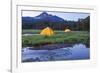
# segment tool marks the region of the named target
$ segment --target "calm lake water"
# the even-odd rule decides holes
[[[59,48],[61,49],[57,48],[59,49],[49,50],[30,50],[29,47],[26,47],[22,49],[22,62],[34,62],[49,61],[53,61],[68,60],[77,60],[90,59],[90,48],[88,48],[83,44],[76,44],[71,47]]]

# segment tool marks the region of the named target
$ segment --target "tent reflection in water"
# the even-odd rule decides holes
[[[70,32],[72,30],[69,29],[65,29],[64,32]]]
[[[43,35],[47,36],[51,36],[54,35],[54,30],[49,27],[47,27],[43,29],[40,34]]]

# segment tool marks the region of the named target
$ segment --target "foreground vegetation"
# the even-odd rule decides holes
[[[72,43],[83,43],[89,46],[89,39],[90,35],[89,37],[89,32],[85,31],[75,31],[67,32],[67,33],[63,31],[55,31],[55,34],[51,36],[45,36],[38,34],[40,33],[40,30],[23,30],[22,34],[23,33],[28,33],[37,34],[39,35],[35,35],[27,36],[22,35],[22,45],[23,47],[28,46],[33,46],[33,47],[37,46],[41,46],[47,44],[53,44],[62,43],[60,44],[65,43],[67,44]]]

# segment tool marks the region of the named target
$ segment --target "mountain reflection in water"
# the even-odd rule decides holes
[[[76,44],[72,47],[68,47],[56,49],[50,50],[30,50],[29,47],[23,48],[22,51],[22,62],[34,62],[49,61],[53,61],[68,60],[77,60],[90,59],[90,48],[88,48],[83,44]]]

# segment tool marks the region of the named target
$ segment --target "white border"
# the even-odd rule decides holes
[[[39,71],[54,70],[59,69],[57,70],[62,69],[77,68],[82,68],[94,66],[96,62],[96,52],[97,54],[96,48],[97,50],[96,43],[96,38],[95,38],[97,34],[96,33],[96,12],[95,8],[91,7],[86,7],[85,5],[85,8],[81,6],[83,8],[78,8],[78,6],[70,6],[70,7],[66,5],[65,7],[58,7],[42,6],[26,5],[16,5],[15,9],[13,10],[12,11],[12,72],[15,73],[15,72],[17,73],[23,71],[21,72],[26,71]],[[90,55],[91,59],[89,60],[82,60],[70,61],[72,60],[68,61],[64,61],[48,62],[39,62],[25,63],[21,63],[21,10],[37,10],[52,11],[73,12],[83,12],[90,13]]]

